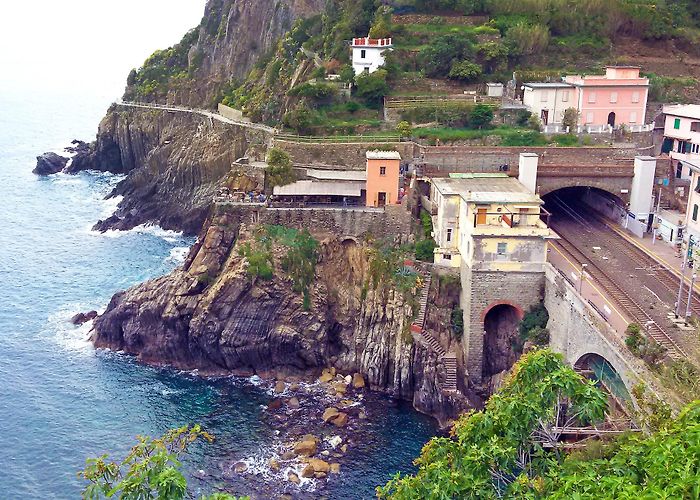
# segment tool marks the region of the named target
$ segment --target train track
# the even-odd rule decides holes
[[[601,286],[606,293],[624,312],[628,317],[640,325],[655,342],[667,349],[669,357],[676,359],[688,357],[686,353],[646,311],[633,297],[619,286],[608,275],[576,248],[577,247],[560,234],[560,239],[553,242],[563,253],[568,254],[571,259],[579,264],[586,264],[586,271],[595,282]]]
[[[563,253],[568,254],[571,259],[579,265],[586,264],[586,271],[603,289],[631,320],[643,326],[649,337],[667,349],[669,357],[676,359],[687,357],[686,353],[669,335],[628,292],[621,288],[609,274],[604,271],[582,252],[561,232],[556,233],[562,238],[553,242]],[[647,259],[653,260],[645,254]]]

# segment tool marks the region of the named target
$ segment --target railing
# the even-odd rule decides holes
[[[353,38],[352,45],[355,46],[368,46],[387,47],[392,45],[392,38],[387,38],[375,39],[368,37],[361,37],[359,38]]]
[[[501,212],[478,212],[473,215],[474,223],[474,227],[485,226],[506,226],[511,228],[519,226],[532,227],[536,227],[541,220],[545,225],[548,225],[551,214],[542,207],[539,213],[514,212],[505,207]]]
[[[572,130],[570,127],[566,127],[561,124],[548,124],[542,126],[542,131],[547,134],[566,134],[571,133],[580,134],[584,133],[593,134],[610,134],[614,131],[620,129],[620,127],[615,128],[609,125],[589,125],[577,126]],[[634,133],[650,132],[654,129],[654,125],[652,124],[629,125],[625,124],[624,126],[629,132]]]
[[[371,135],[319,136],[305,136],[290,134],[277,134],[275,138],[277,140],[304,143],[393,143],[400,142],[407,139],[402,138],[399,134],[375,135]]]
[[[392,109],[405,109],[429,105],[434,106],[446,106],[456,103],[483,104],[490,105],[496,107],[501,104],[501,98],[472,94],[452,94],[446,95],[404,96],[386,97],[384,101],[385,108]]]

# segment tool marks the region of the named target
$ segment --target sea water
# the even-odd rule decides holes
[[[198,422],[217,437],[215,444],[195,447],[186,464],[193,489],[206,492],[221,484],[243,494],[249,488],[258,498],[279,493],[279,482],[260,467],[279,435],[262,415],[273,395],[261,381],[230,378],[207,380],[188,373],[142,366],[126,355],[93,349],[87,339],[90,324],[78,328],[68,322],[73,313],[95,309],[103,311],[113,293],[169,271],[182,262],[192,239],[155,227],[142,227],[126,232],[96,233],[90,229],[96,220],[109,215],[119,200],[104,198],[121,178],[109,174],[85,172],[73,176],[62,174],[42,178],[31,174],[36,155],[48,150],[60,151],[72,138],[91,138],[109,102],[108,97],[55,91],[48,86],[46,92],[2,88],[0,94],[0,425],[0,499],[78,498],[83,485],[76,475],[87,457],[108,453],[121,458],[128,450],[137,434],[158,435],[170,428]],[[322,489],[306,483],[292,495],[311,498],[320,493],[331,498],[372,498],[375,486],[382,484],[397,471],[412,471],[411,461],[435,430],[433,421],[402,405],[391,405],[385,397],[369,396],[366,401],[369,418],[356,445],[349,451],[340,475],[333,475]],[[252,466],[244,478],[221,479],[222,464],[244,459]]]

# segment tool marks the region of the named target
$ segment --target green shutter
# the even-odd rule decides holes
[[[696,203],[693,208],[692,219],[693,221],[697,221],[698,211],[698,206]]]
[[[680,118],[676,118],[674,121],[674,129],[678,129],[680,128],[680,124],[681,122]]]

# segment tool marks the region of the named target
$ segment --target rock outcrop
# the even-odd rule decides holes
[[[47,152],[37,157],[37,163],[32,172],[38,175],[51,175],[62,171],[70,159],[59,155],[53,152]]]
[[[270,377],[317,376],[324,368],[332,366],[340,372],[361,374],[369,387],[412,401],[417,409],[435,416],[444,423],[467,405],[465,398],[442,392],[441,367],[435,354],[415,343],[407,333],[413,307],[401,293],[386,286],[367,289],[369,267],[365,245],[331,238],[323,242],[311,295],[311,308],[305,311],[301,295],[293,291],[291,281],[277,264],[274,277],[271,281],[253,280],[247,274],[247,261],[235,248],[237,225],[228,214],[214,218],[191,251],[183,267],[166,276],[155,279],[115,295],[104,314],[95,320],[93,338],[95,345],[135,354],[141,361],[215,373],[257,374]],[[343,416],[337,425],[345,425]]]
[[[170,113],[165,111],[112,106],[100,125],[96,142],[78,150],[65,172],[73,173],[86,169],[128,174],[115,188],[110,196],[123,196],[115,215],[96,223],[97,230],[120,229],[127,230],[144,223],[156,223],[166,229],[180,230],[190,234],[198,233],[206,217],[217,187],[224,178],[231,173],[231,164],[238,158],[244,156],[250,145],[264,142],[265,138],[261,133],[226,124],[191,113]]]

